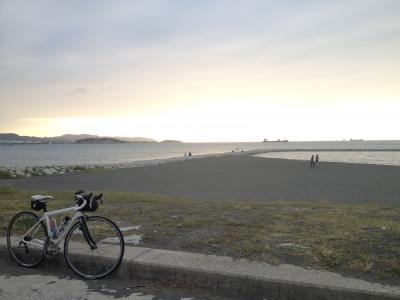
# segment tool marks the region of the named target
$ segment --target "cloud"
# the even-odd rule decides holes
[[[187,104],[192,108],[199,103],[227,106],[234,100],[246,99],[248,107],[258,107],[259,103],[301,103],[302,107],[314,107],[316,103],[334,103],[376,101],[400,101],[400,90],[398,86],[400,65],[400,0],[301,1],[229,0],[184,1],[180,0],[129,1],[121,0],[116,4],[100,0],[93,6],[85,2],[69,1],[57,2],[45,0],[39,2],[0,0],[0,126],[12,128],[14,120],[25,116],[36,117],[75,117],[77,101],[85,114],[109,116],[131,114],[135,116],[149,112],[162,114],[167,109],[179,109]]]
[[[66,92],[65,93],[66,96],[82,96],[84,95],[89,91],[85,88],[78,87],[78,88],[73,89]]]

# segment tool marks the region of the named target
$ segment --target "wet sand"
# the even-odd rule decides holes
[[[182,162],[153,166],[120,169],[93,174],[82,173],[28,178],[13,180],[0,180],[0,186],[9,184],[19,189],[42,192],[49,191],[74,191],[81,189],[88,191],[120,191],[154,193],[172,196],[188,196],[196,198],[258,200],[262,201],[277,200],[303,200],[307,201],[322,200],[353,203],[372,202],[390,204],[400,204],[400,167],[360,164],[326,163],[322,162],[319,168],[310,169],[307,162],[303,161],[263,158],[248,156],[234,156],[228,157],[195,159]]]

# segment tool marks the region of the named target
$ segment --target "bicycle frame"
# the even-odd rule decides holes
[[[22,238],[21,242],[23,241],[24,243],[33,245],[38,246],[44,247],[44,241],[38,240],[38,245],[34,242],[25,240],[25,237],[28,236],[38,228],[39,228],[41,222],[44,222],[48,232],[47,238],[51,240],[56,246],[62,241],[69,230],[76,222],[78,220],[84,215],[80,210],[85,206],[87,201],[86,202],[85,198],[81,206],[75,206],[68,208],[46,212],[45,211],[40,218],[28,231]],[[60,236],[53,240],[49,232],[50,224],[50,216],[60,215],[69,212],[75,212],[74,216],[71,219],[67,226],[64,230]]]

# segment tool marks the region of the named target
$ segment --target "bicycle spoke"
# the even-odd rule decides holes
[[[13,259],[19,264],[26,267],[32,267],[40,263],[44,257],[43,250],[44,239],[46,236],[46,231],[43,224],[38,222],[38,217],[34,214],[30,212],[21,212],[13,217],[7,231],[7,243],[8,249]]]
[[[72,228],[66,238],[64,249],[64,253],[68,264],[74,272],[81,276],[92,279],[104,277],[113,271],[120,263],[124,250],[123,238],[116,225],[107,219],[100,217],[88,217],[85,225],[91,238],[96,248],[92,249],[84,239],[86,234],[76,234],[75,232],[79,231],[79,224]],[[104,240],[114,240],[119,242],[113,243],[105,243]]]

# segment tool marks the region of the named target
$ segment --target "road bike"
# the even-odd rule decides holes
[[[34,267],[40,264],[44,258],[52,258],[61,251],[61,244],[64,240],[63,253],[69,268],[78,275],[87,279],[99,279],[111,274],[121,263],[124,253],[124,238],[119,228],[113,221],[101,216],[87,216],[85,212],[94,212],[103,202],[103,193],[96,196],[92,193],[86,194],[81,190],[74,194],[75,206],[53,211],[47,211],[47,201],[54,198],[51,196],[35,195],[31,197],[31,208],[36,211],[44,210],[41,217],[30,211],[23,211],[18,213],[11,219],[7,231],[7,248],[13,259],[20,265],[26,267]],[[66,214],[74,212],[73,217],[65,216],[58,226],[53,216]]]

